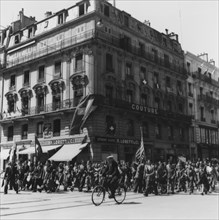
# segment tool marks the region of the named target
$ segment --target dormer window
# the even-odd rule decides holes
[[[81,4],[80,6],[79,4],[79,16],[81,16],[85,14],[84,5],[85,4]]]
[[[64,22],[64,13],[62,13],[58,15],[58,24],[63,24]]]
[[[34,27],[30,27],[28,30],[28,38],[30,38],[34,36]]]
[[[16,44],[20,43],[20,35],[18,33],[16,36],[15,34],[14,43]]]
[[[108,5],[104,5],[104,15],[108,17],[110,16],[110,12],[109,7]]]
[[[129,27],[129,20],[128,16],[125,15],[124,18],[124,25],[128,27]]]

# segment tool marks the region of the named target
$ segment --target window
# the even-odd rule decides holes
[[[181,81],[177,80],[177,91],[178,95],[182,95],[182,85]]]
[[[200,96],[204,95],[203,94],[203,87],[200,87]]]
[[[124,25],[128,27],[129,27],[129,17],[125,15],[124,18]]]
[[[11,75],[10,80],[10,89],[15,89],[15,75]]]
[[[193,104],[191,103],[189,103],[189,115],[193,115]]]
[[[179,128],[179,136],[181,141],[183,141],[185,137],[184,130],[183,128]]]
[[[79,16],[81,16],[85,14],[84,5],[85,4],[81,4],[80,6],[79,4]]]
[[[13,126],[9,126],[8,129],[8,135],[7,140],[9,141],[13,141],[14,131],[14,127]]]
[[[161,125],[159,124],[155,124],[155,135],[157,139],[161,139]]]
[[[173,102],[169,101],[167,103],[167,111],[172,112],[172,103]]]
[[[24,86],[29,85],[29,70],[26,70],[24,73]]]
[[[16,44],[20,43],[20,35],[19,34],[14,36],[16,37],[13,39],[15,39],[14,42]]]
[[[205,121],[204,114],[204,107],[200,107],[200,117],[201,121]]]
[[[145,45],[143,43],[139,42],[139,51],[140,55],[144,55],[145,53]]]
[[[110,16],[110,9],[108,5],[104,5],[104,15],[108,17]]]
[[[29,113],[29,109],[28,111],[29,105],[29,100],[28,96],[24,96],[26,97],[22,97],[21,102],[22,100],[22,108],[21,112],[22,110],[22,115],[25,115]]]
[[[143,137],[148,138],[149,136],[149,127],[147,122],[143,122],[142,127]]]
[[[108,104],[112,104],[113,96],[113,87],[111,86],[107,86],[105,87],[106,91],[106,101]]]
[[[114,72],[113,69],[113,56],[111,54],[107,53],[106,56],[106,71]]]
[[[178,109],[180,114],[183,114],[183,104],[181,103],[178,104]]]
[[[61,124],[61,120],[59,119],[57,119],[53,121],[53,136],[60,136]]]
[[[157,50],[153,48],[152,50],[152,54],[154,62],[156,62],[157,64],[158,60],[158,51]]]
[[[188,61],[186,65],[187,68],[187,72],[190,73],[190,63]]]
[[[166,86],[167,88],[171,88],[171,81],[169,76],[166,76]]]
[[[188,95],[191,97],[193,97],[192,89],[192,85],[189,81],[188,85],[188,89],[189,93]]]
[[[155,89],[159,89],[160,88],[159,81],[159,73],[155,72],[154,72],[154,87]]]
[[[169,56],[165,54],[164,55],[164,66],[169,68],[170,66]]]
[[[158,109],[160,108],[160,100],[157,96],[155,99],[155,104],[154,102],[155,106],[154,107]]]
[[[140,70],[140,77],[143,83],[146,84],[147,84],[147,80],[146,69],[145,67],[141,67]]]
[[[211,122],[214,121],[214,109],[211,109],[210,112],[211,118]]]
[[[133,120],[129,119],[131,120],[128,120],[127,127],[127,136],[134,136],[134,124]]]
[[[147,106],[147,95],[146,94],[142,94],[141,97],[140,101],[141,105],[146,106]]]
[[[55,72],[54,77],[60,78],[59,77],[61,76],[61,61],[57,61],[56,63],[55,61]]]
[[[126,96],[126,100],[130,103],[133,103],[133,94],[132,90],[127,90]]]
[[[114,117],[110,115],[107,115],[106,118],[106,134],[110,135],[114,135],[116,130],[116,125]]]
[[[127,36],[123,35],[125,36],[121,37],[120,42],[121,49],[122,47],[124,50],[131,51],[131,46],[130,48],[131,42],[131,38]]]
[[[38,113],[42,112],[43,110],[44,112],[44,94],[42,93],[40,94],[38,94],[37,97],[37,101]]]
[[[61,94],[59,93],[55,93],[57,94],[53,95],[53,110],[55,110],[60,109],[61,105]]]
[[[22,139],[27,139],[28,135],[28,124],[24,124],[23,126],[22,124],[22,130],[21,139],[24,140]]]
[[[39,67],[39,71],[38,80],[41,81],[39,82],[44,81],[44,76],[45,66],[43,65]]]
[[[173,132],[173,127],[172,126],[168,126],[168,138],[169,140],[173,140],[173,135],[174,137]]]
[[[126,63],[126,67],[125,70],[126,76],[130,77],[131,75],[132,77],[132,64],[130,63]]]
[[[84,70],[83,69],[83,55],[81,54],[77,54],[75,60],[75,70],[76,72]]]
[[[28,29],[28,38],[30,38],[34,36],[34,28],[32,27]]]
[[[43,136],[43,125],[44,127],[43,122],[39,122],[38,124],[37,122],[37,136],[38,138],[42,138]]]
[[[63,24],[64,22],[64,13],[60,14],[58,16],[58,24]]]
[[[8,102],[8,113],[14,112],[15,110],[15,101],[13,99],[9,99]]]

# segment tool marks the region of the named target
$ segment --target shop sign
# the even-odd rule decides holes
[[[140,143],[140,141],[138,140],[128,139],[116,138],[106,137],[102,137],[96,136],[95,139],[96,142],[108,143],[121,144],[135,145],[139,145]]]
[[[132,104],[131,107],[132,110],[135,111],[147,113],[156,114],[157,115],[158,114],[158,110],[156,108],[148,107],[142,105],[136,104]]]
[[[75,138],[70,138],[60,139],[50,140],[40,141],[40,142],[42,146],[53,145],[59,145],[68,144],[72,144],[81,143],[84,139],[84,137],[79,137]]]

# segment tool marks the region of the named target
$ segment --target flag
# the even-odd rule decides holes
[[[86,121],[89,116],[90,116],[91,112],[93,112],[96,108],[97,107],[93,106],[94,99],[93,95],[89,95],[85,97],[80,101],[80,102],[76,108],[75,112],[74,113],[72,121],[70,127],[70,135],[76,134],[80,133],[80,130]]]
[[[17,147],[18,146],[14,143],[12,147],[9,152],[9,161],[7,162],[11,162],[9,163],[14,164],[16,160]]]
[[[145,157],[145,153],[144,146],[143,136],[142,127],[140,127],[141,139],[140,146],[136,152],[135,156],[136,160],[137,161],[138,161],[142,162]]]
[[[35,135],[35,153],[37,160],[40,160],[40,156],[41,157],[43,153],[42,148],[39,141],[37,137]]]

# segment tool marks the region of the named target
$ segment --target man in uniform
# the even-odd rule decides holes
[[[16,166],[17,165],[14,165],[12,166],[11,162],[9,162],[6,168],[4,178],[3,177],[4,181],[4,194],[7,194],[8,192],[8,186],[9,184],[13,187],[16,192],[17,194],[18,192],[18,185],[17,185],[15,180],[16,176],[17,174],[18,176],[18,172]]]

